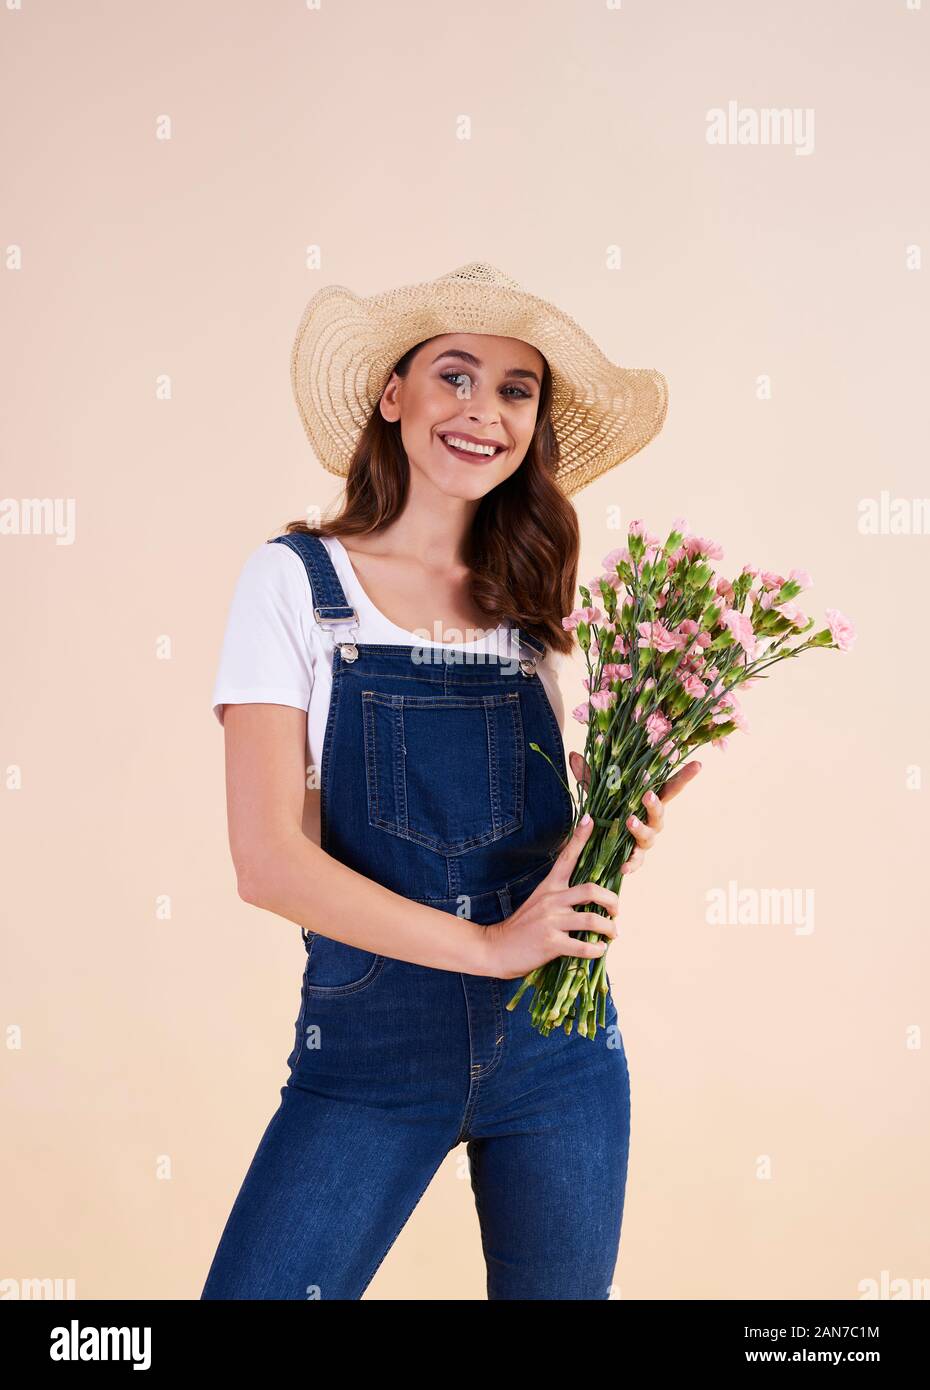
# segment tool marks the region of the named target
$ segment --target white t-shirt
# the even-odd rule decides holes
[[[287,705],[307,710],[309,764],[319,773],[332,686],[333,653],[337,641],[431,647],[446,645],[458,649],[518,658],[520,654],[511,624],[502,624],[492,633],[474,642],[443,644],[427,640],[392,623],[372,604],[356,575],[347,551],[337,537],[322,537],[348,601],[358,614],[359,624],[322,628],[314,618],[311,585],[302,559],[288,545],[263,543],[248,555],[239,575],[231,601],[212,698],[213,711],[222,725],[225,703],[270,703]],[[564,734],[564,708],[559,689],[557,670],[566,657],[549,649],[536,668]]]

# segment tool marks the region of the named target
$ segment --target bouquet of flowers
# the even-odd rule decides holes
[[[584,778],[579,780],[574,824],[587,811],[595,823],[571,876],[571,883],[594,882],[620,892],[623,866],[637,846],[627,818],[640,812],[649,789],[659,795],[677,763],[705,743],[724,750],[729,734],[748,727],[734,691],[748,687],[768,668],[816,647],[849,651],[856,635],[853,625],[836,609],[825,610],[827,626],[798,641],[814,625],[794,600],[812,581],[803,570],[791,570],[788,577],[746,566],[735,580],[718,577],[709,561],[722,559],[723,551],[715,542],[687,533],[687,523],[677,519],[663,546],[638,520],[630,523],[627,547],[609,552],[602,563],[604,574],[579,589],[584,606],[562,619],[565,630],[574,630],[586,660],[588,698],[572,714],[587,726]],[[569,1034],[576,1020],[579,1034],[593,1039],[606,1014],[605,954],[596,959],[560,956],[527,974],[506,1007],[512,1011],[530,985],[536,990],[531,1007],[533,1025],[544,1036],[560,1025]],[[583,928],[571,935],[590,942],[603,938]],[[576,911],[607,913],[586,904]],[[591,600],[595,586],[604,612]]]

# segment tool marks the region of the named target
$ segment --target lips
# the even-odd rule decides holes
[[[462,450],[447,442],[446,438],[440,436],[441,441],[449,453],[456,458],[471,463],[489,463],[499,457],[505,446],[497,446],[497,452],[492,455],[476,453]],[[496,441],[487,441],[492,444]]]

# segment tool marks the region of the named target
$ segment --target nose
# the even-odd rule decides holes
[[[470,395],[467,402],[467,415],[470,420],[487,424],[496,422],[499,418],[499,413],[496,408],[497,403],[496,396],[488,390],[481,390]]]

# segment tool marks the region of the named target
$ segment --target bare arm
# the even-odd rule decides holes
[[[408,962],[469,974],[494,974],[490,939],[486,929],[464,918],[411,901],[336,860],[304,834],[306,713],[294,707],[268,704],[228,704],[224,711],[228,832],[239,894],[243,899],[320,934],[352,946]]]

